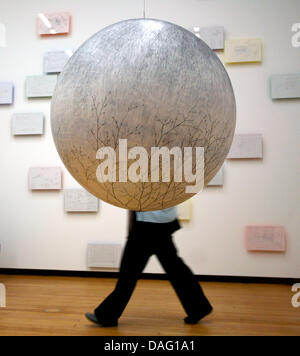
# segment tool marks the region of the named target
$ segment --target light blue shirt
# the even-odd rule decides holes
[[[173,208],[169,208],[161,210],[150,211],[140,212],[136,212],[136,220],[139,221],[143,222],[160,223],[168,223],[173,221],[177,218],[177,214],[176,207],[171,207]]]

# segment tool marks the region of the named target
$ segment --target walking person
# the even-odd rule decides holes
[[[138,280],[148,261],[152,255],[156,255],[158,259],[165,271],[187,315],[184,319],[185,323],[191,324],[195,324],[207,315],[212,311],[212,307],[204,294],[202,289],[197,279],[189,268],[177,254],[177,251],[172,239],[172,234],[181,228],[177,218],[176,207],[162,210],[143,212],[129,212],[129,233],[128,238],[121,261],[119,277],[115,288],[111,294],[95,309],[94,314],[86,313],[86,317],[91,321],[105,327],[118,325],[118,321],[130,299]]]

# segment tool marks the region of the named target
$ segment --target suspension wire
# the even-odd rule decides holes
[[[142,1],[144,2],[143,14],[144,20],[146,17],[146,8],[145,10],[146,6],[146,0]]]

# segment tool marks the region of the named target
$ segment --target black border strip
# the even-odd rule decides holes
[[[27,269],[14,269],[0,268],[0,275],[22,275],[45,276],[53,276],[76,277],[110,278],[118,278],[119,272],[103,271],[85,271],[51,270]],[[244,283],[250,283],[281,284],[292,285],[296,283],[300,283],[300,278],[292,278],[270,277],[244,276],[234,276],[212,275],[196,275],[198,280],[204,282],[221,282]],[[166,274],[153,273],[142,273],[141,279],[167,280],[168,278]]]

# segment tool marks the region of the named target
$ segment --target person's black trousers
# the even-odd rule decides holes
[[[172,240],[172,233],[180,228],[177,220],[171,223],[163,224],[140,222],[135,222],[129,235],[127,243],[123,252],[120,268],[120,273],[118,281],[114,290],[95,310],[95,314],[98,320],[105,321],[118,320],[130,299],[137,282],[149,259],[152,255],[156,255],[159,261],[164,269],[184,308],[188,316],[197,318],[205,310],[210,307],[210,304],[205,296],[197,279],[179,256]]]

